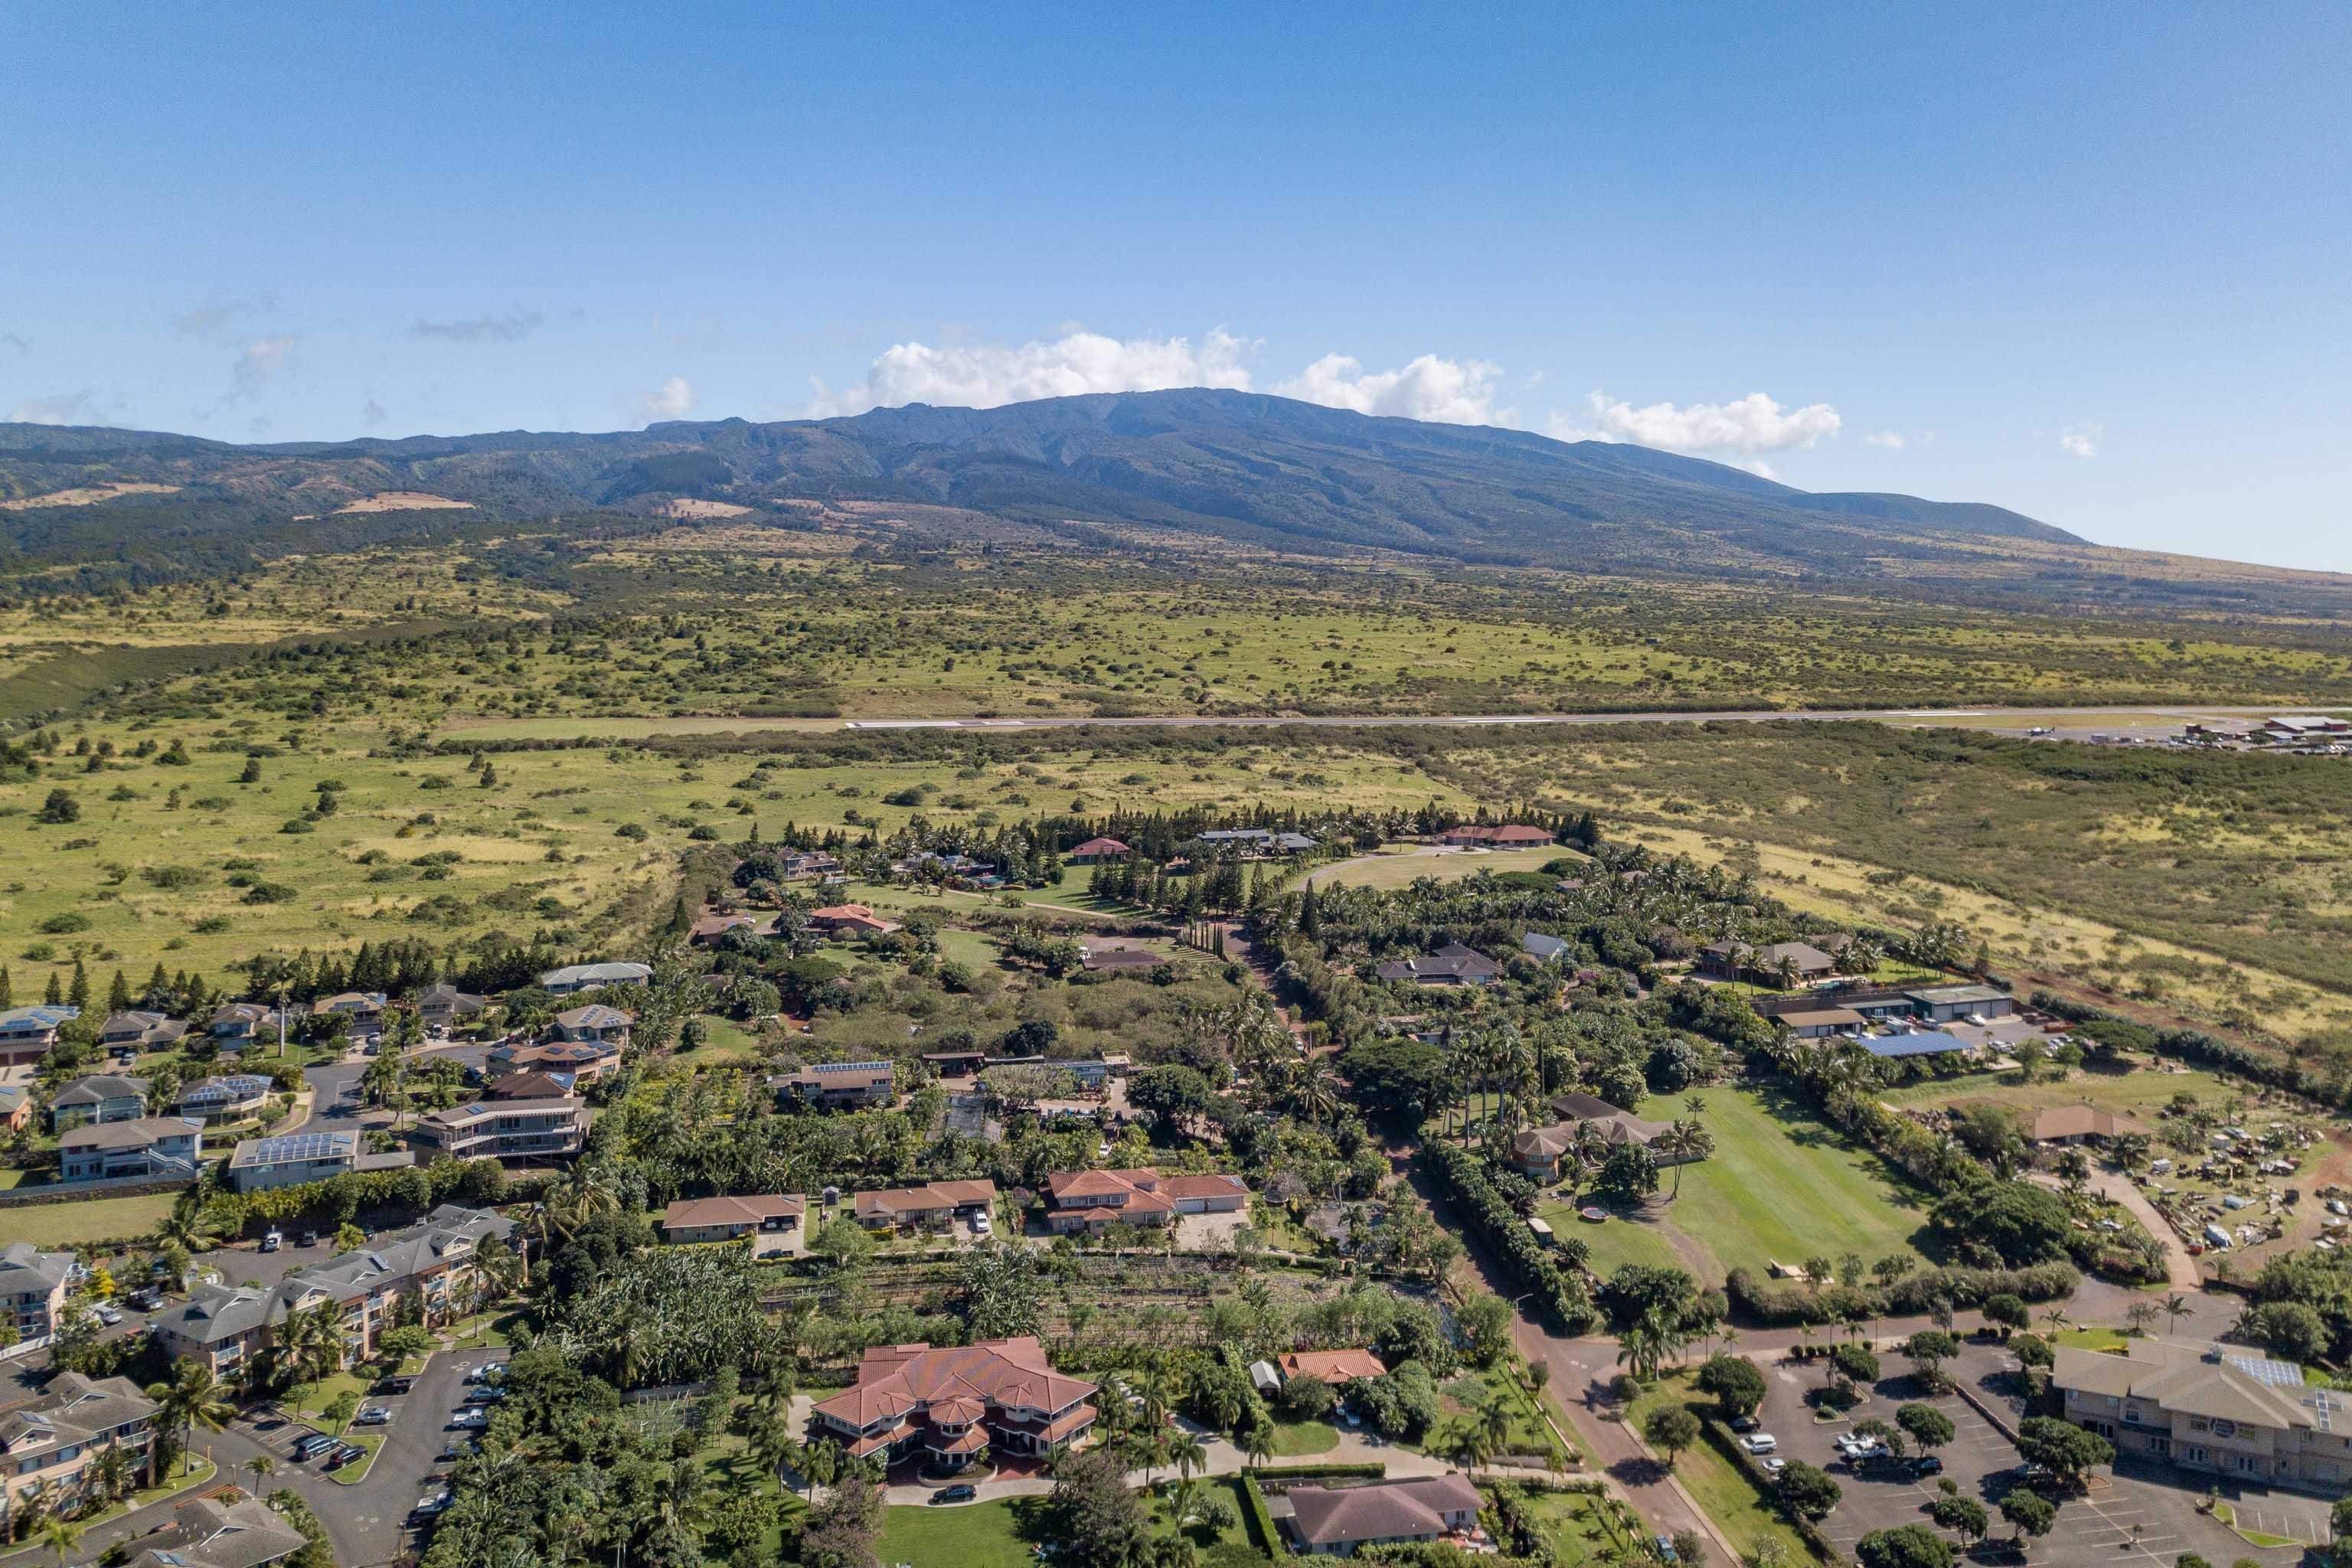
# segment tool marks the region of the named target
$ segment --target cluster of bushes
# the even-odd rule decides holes
[[[1956,1310],[1978,1308],[1996,1295],[2011,1295],[2027,1301],[2059,1300],[2071,1296],[2080,1284],[2080,1273],[2069,1263],[2053,1261],[2015,1268],[1929,1268],[1913,1270],[1889,1284],[1828,1284],[1818,1287],[1770,1281],[1744,1268],[1732,1270],[1726,1284],[1731,1301],[1758,1321],[1774,1327],[1893,1316],[1927,1314],[1941,1304]]]
[[[1600,1321],[1581,1278],[1563,1271],[1494,1185],[1481,1159],[1464,1150],[1440,1142],[1424,1145],[1422,1156],[1475,1232],[1500,1258],[1544,1309],[1556,1331],[1579,1335],[1590,1331]]]

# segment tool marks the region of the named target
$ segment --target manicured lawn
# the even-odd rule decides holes
[[[1806,1258],[1856,1253],[1868,1259],[1912,1250],[1927,1218],[1883,1160],[1816,1118],[1797,1098],[1776,1089],[1717,1088],[1700,1091],[1706,1107],[1700,1119],[1717,1142],[1713,1157],[1681,1168],[1680,1195],[1667,1201],[1676,1184],[1674,1169],[1662,1170],[1660,1193],[1636,1220],[1612,1220],[1599,1226],[1553,1220],[1560,1235],[1583,1237],[1594,1248],[1597,1266],[1603,1247],[1618,1248],[1621,1261],[1680,1262],[1661,1235],[1655,1249],[1635,1252],[1646,1244],[1606,1233],[1667,1225],[1703,1246],[1715,1261],[1710,1284],[1738,1267],[1762,1272],[1771,1260],[1800,1264]],[[1684,1096],[1653,1097],[1637,1112],[1654,1121],[1686,1117]]]
[[[1031,1548],[1039,1538],[1037,1521],[1045,1500],[1040,1497],[1001,1500],[984,1503],[935,1506],[904,1506],[887,1508],[876,1555],[886,1564],[905,1563],[915,1568],[1029,1568],[1034,1562]]]
[[[1253,1550],[1249,1531],[1247,1500],[1242,1489],[1244,1484],[1239,1477],[1197,1478],[1195,1484],[1202,1501],[1222,1500],[1232,1510],[1232,1521],[1220,1530],[1198,1522],[1187,1532],[1197,1551],[1203,1552],[1219,1545],[1232,1545]],[[1176,1489],[1174,1484],[1162,1485],[1154,1502],[1153,1518],[1163,1531],[1173,1531],[1172,1515]]]
[[[1584,1492],[1530,1492],[1526,1500],[1529,1513],[1542,1521],[1561,1568],[1575,1568],[1578,1564],[1600,1559],[1615,1546],[1618,1542],[1599,1500]]]
[[[1338,1430],[1327,1422],[1298,1419],[1276,1413],[1274,1421],[1275,1431],[1272,1451],[1278,1458],[1298,1458],[1327,1453],[1337,1447],[1339,1439]]]
[[[1472,877],[1479,872],[1535,871],[1554,859],[1579,858],[1575,852],[1555,845],[1528,850],[1430,855],[1411,854],[1387,855],[1362,862],[1309,873],[1315,887],[1340,886],[1391,889],[1402,889],[1423,876],[1445,882]]]
[[[2174,1073],[2144,1069],[2123,1074],[2077,1071],[2062,1080],[2046,1079],[2026,1085],[2016,1071],[1970,1073],[1948,1079],[1930,1079],[1887,1091],[1883,1098],[1896,1105],[1988,1101],[2022,1110],[2085,1103],[2145,1121],[2177,1094],[2186,1092],[2214,1104],[2242,1097],[2242,1091],[2225,1089],[2211,1074],[2200,1071]]]
[[[63,1203],[25,1205],[0,1210],[0,1233],[14,1240],[28,1241],[43,1247],[68,1247],[97,1241],[149,1235],[170,1212],[174,1194],[168,1193],[145,1195],[85,1198]]]
[[[457,1336],[453,1348],[460,1351],[508,1347],[512,1343],[508,1330],[520,1321],[522,1314],[517,1310],[497,1310],[478,1315],[457,1326]]]
[[[1702,1509],[1745,1556],[1752,1556],[1766,1541],[1777,1542],[1787,1552],[1790,1563],[1811,1561],[1809,1548],[1731,1459],[1704,1439],[1675,1458],[1675,1472]],[[1686,1371],[1669,1377],[1648,1389],[1625,1414],[1635,1432],[1653,1411],[1669,1404],[1685,1404],[1704,1417],[1714,1404],[1690,1388],[1691,1373]]]
[[[1559,1204],[1538,1210],[1561,1240],[1580,1240],[1589,1249],[1588,1266],[1604,1279],[1626,1264],[1683,1268],[1683,1258],[1656,1226],[1613,1215],[1606,1221],[1597,1224],[1581,1221],[1574,1205]]]
[[[758,1055],[759,1041],[744,1026],[733,1020],[712,1015],[702,1015],[694,1020],[705,1033],[704,1042],[685,1055],[685,1059],[692,1063],[717,1062],[720,1060],[750,1060]]]

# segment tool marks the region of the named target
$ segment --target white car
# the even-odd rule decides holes
[[[356,1425],[369,1426],[387,1424],[391,1419],[391,1410],[386,1406],[368,1406],[360,1410],[353,1418]]]
[[[984,1237],[992,1234],[992,1225],[991,1218],[985,1213],[973,1215],[971,1222],[971,1233],[978,1237]]]
[[[1777,1457],[1771,1457],[1760,1460],[1760,1467],[1768,1476],[1777,1477],[1786,1467],[1786,1461]]]
[[[1760,1456],[1774,1453],[1777,1449],[1777,1438],[1771,1434],[1759,1432],[1751,1434],[1741,1439],[1744,1448],[1751,1455]]]

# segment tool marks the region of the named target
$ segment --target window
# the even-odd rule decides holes
[[[2184,1446],[2181,1455],[2182,1461],[2189,1464],[2200,1465],[2208,1462],[2208,1452],[2202,1446]]]
[[[2191,1431],[2203,1432],[2209,1430],[2209,1422],[2203,1417],[2191,1416],[2189,1421],[2189,1426]]]

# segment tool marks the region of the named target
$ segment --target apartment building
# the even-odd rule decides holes
[[[2352,1405],[2342,1393],[2305,1385],[2300,1367],[2232,1347],[2127,1339],[2120,1354],[2059,1346],[2052,1380],[2063,1394],[2065,1417],[2109,1439],[2119,1452],[2166,1460],[2182,1469],[2221,1475],[2241,1482],[2339,1493],[2352,1483]]]
[[[89,1494],[105,1452],[122,1449],[134,1475],[144,1480],[157,1407],[127,1378],[91,1379],[72,1372],[59,1372],[38,1394],[0,1405],[0,1538],[5,1538],[29,1497],[39,1492],[53,1505],[73,1505]]]
[[[29,1242],[16,1241],[0,1247],[0,1322],[13,1322],[19,1343],[42,1342],[55,1333],[69,1286],[79,1276],[76,1255],[68,1251],[41,1251]]]
[[[440,1159],[489,1157],[504,1160],[555,1159],[575,1155],[583,1147],[591,1113],[582,1100],[567,1097],[534,1100],[485,1100],[432,1112],[420,1119],[407,1134],[419,1160],[428,1163]]]

